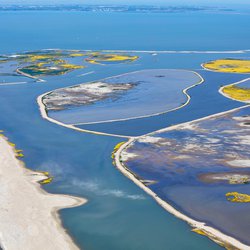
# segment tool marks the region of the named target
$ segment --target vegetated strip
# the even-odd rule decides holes
[[[16,72],[19,73],[19,74],[24,76],[35,80],[39,82],[46,82],[46,81],[37,77],[31,75],[23,72],[19,69],[16,69]]]
[[[239,84],[250,80],[250,78],[245,78],[247,79],[244,79],[240,81],[230,84],[220,87],[219,92],[219,93],[227,98],[231,99],[232,100],[241,102],[245,103],[249,103],[250,101],[242,101],[235,99],[231,97],[225,93],[223,91],[224,88],[228,86],[232,86],[237,85]]]

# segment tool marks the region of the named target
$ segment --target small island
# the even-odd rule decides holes
[[[235,83],[225,86],[221,87],[219,91],[220,91],[220,93],[229,98],[238,101],[248,103],[250,103],[250,79],[248,78],[239,82]]]
[[[209,70],[219,72],[228,73],[232,73],[249,74],[250,72],[250,60],[241,59],[227,58],[225,59],[220,59],[204,63],[203,65],[202,63],[203,68]]]
[[[114,151],[114,164],[127,176],[148,193],[162,206],[168,211],[191,224],[194,228],[194,232],[201,233],[224,246],[243,249],[249,249],[245,244],[250,245],[249,234],[245,229],[250,223],[248,214],[250,210],[248,206],[250,193],[250,156],[249,152],[250,110],[249,105],[245,107],[214,115],[171,127],[136,138],[132,138],[127,142],[117,146]],[[233,236],[233,240],[227,236]]]

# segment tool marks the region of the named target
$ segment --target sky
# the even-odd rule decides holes
[[[166,5],[215,5],[213,6],[221,5],[226,6],[234,4],[236,5],[239,4],[250,4],[250,0],[174,0],[176,1],[170,0],[0,0],[0,5],[15,4],[127,4],[134,5],[138,4]]]

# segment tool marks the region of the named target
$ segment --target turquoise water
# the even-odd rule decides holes
[[[107,249],[112,250],[128,249],[135,250],[146,249],[150,250],[219,249],[221,248],[204,237],[192,233],[189,226],[166,212],[141,190],[114,168],[110,155],[113,148],[120,140],[118,139],[81,133],[55,125],[41,118],[36,102],[36,97],[45,92],[61,87],[96,80],[113,75],[135,70],[137,66],[127,65],[126,67],[116,66],[109,69],[103,69],[93,74],[82,77],[72,78],[73,74],[56,78],[49,82],[30,85],[26,84],[13,86],[1,86],[0,97],[0,126],[10,140],[15,142],[18,148],[23,149],[25,156],[24,161],[30,169],[49,170],[55,178],[52,184],[45,187],[49,192],[73,194],[85,197],[90,200],[85,206],[61,211],[61,217],[66,228],[80,246],[87,250]],[[179,14],[137,14],[61,12],[9,12],[0,14],[1,53],[20,52],[26,50],[50,48],[97,49],[172,50],[229,50],[248,49],[250,37],[248,30],[250,16],[246,15],[226,15],[193,13]],[[188,60],[188,55],[182,55],[183,60],[176,59],[175,55],[171,55],[172,67],[188,68],[192,61]],[[178,122],[180,118],[177,114],[173,121]],[[202,61],[202,56],[194,55]]]

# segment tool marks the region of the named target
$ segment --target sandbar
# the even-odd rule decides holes
[[[1,205],[0,214],[0,247],[3,249],[14,250],[18,249],[35,250],[58,250],[79,249],[63,228],[61,222],[58,212],[59,209],[79,206],[85,203],[86,199],[64,195],[50,194],[40,188],[38,181],[46,177],[41,173],[34,172],[25,168],[23,162],[17,159],[15,155],[14,148],[8,143],[7,139],[2,136],[0,138],[0,178],[1,182],[0,191],[0,201]]]

